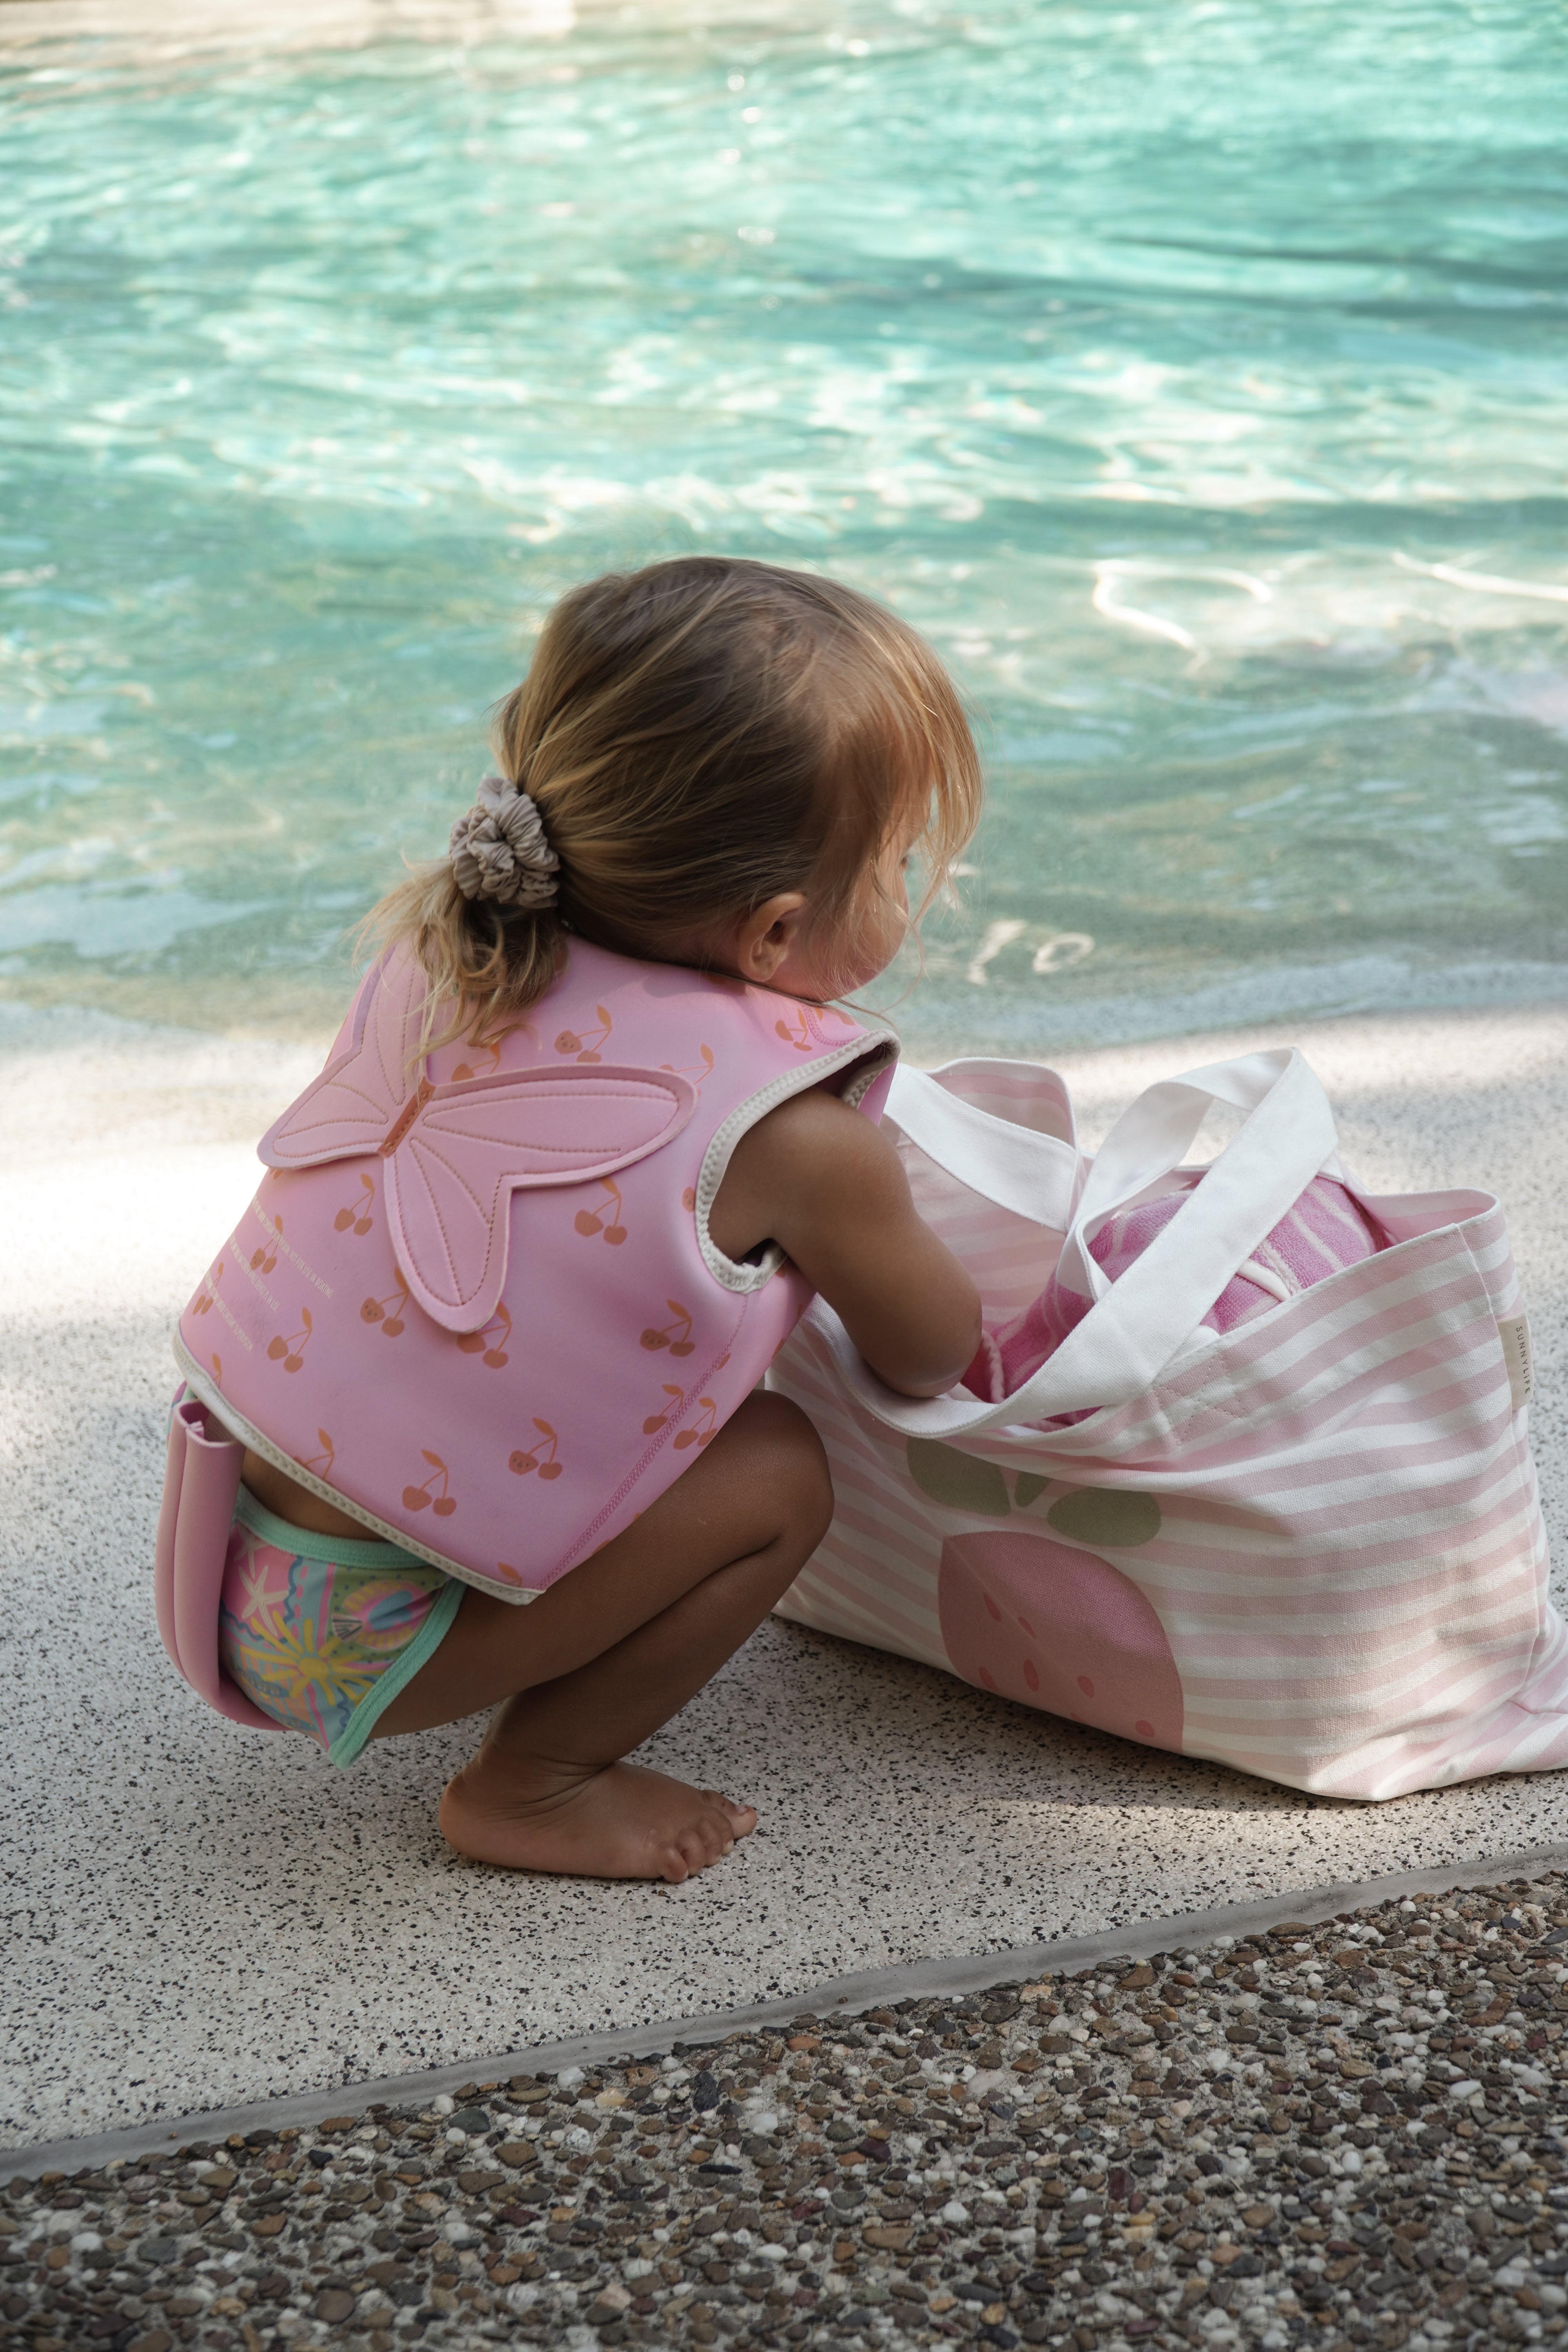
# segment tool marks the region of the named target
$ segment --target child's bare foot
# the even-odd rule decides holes
[[[751,1833],[758,1820],[753,1809],[648,1769],[619,1762],[577,1779],[542,1770],[528,1778],[488,1765],[482,1753],[448,1782],[440,1805],[440,1828],[448,1843],[472,1859],[508,1868],[612,1878],[661,1879],[677,1885],[731,1852],[736,1840]]]

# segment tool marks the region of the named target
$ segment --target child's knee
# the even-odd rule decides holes
[[[833,1516],[834,1496],[827,1459],[820,1437],[807,1415],[788,1399],[763,1391],[748,1400],[755,1439],[765,1450],[770,1481],[784,1514],[788,1532],[815,1545],[826,1535]]]

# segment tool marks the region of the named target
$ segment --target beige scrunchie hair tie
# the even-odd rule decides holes
[[[455,877],[465,898],[489,898],[500,906],[536,909],[556,900],[560,861],[546,841],[540,812],[531,798],[500,777],[489,776],[480,783],[475,805],[452,826],[447,851]]]

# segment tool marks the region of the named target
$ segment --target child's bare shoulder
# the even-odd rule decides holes
[[[828,1213],[841,1217],[849,1204],[869,1212],[880,1202],[900,1206],[908,1197],[897,1152],[875,1122],[823,1086],[789,1097],[758,1120],[736,1143],[710,1216],[711,1237],[727,1255],[742,1256],[764,1239],[788,1240],[787,1231]]]
[[[764,1115],[746,1134],[737,1150],[749,1147],[752,1156],[789,1166],[793,1174],[806,1176],[814,1166],[841,1167],[849,1163],[874,1164],[897,1155],[875,1120],[842,1099],[829,1082],[794,1095]]]

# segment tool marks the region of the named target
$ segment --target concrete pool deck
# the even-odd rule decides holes
[[[1551,1847],[1568,1839],[1568,1782],[1560,1775],[1487,1782],[1369,1809],[1320,1801],[1030,1715],[922,1668],[772,1622],[653,1746],[654,1759],[749,1795],[763,1811],[760,1832],[732,1860],[683,1891],[509,1879],[458,1862],[436,1833],[435,1794],[474,1738],[472,1727],[374,1747],[352,1773],[337,1774],[306,1744],[239,1732],[211,1715],[171,1674],[153,1627],[148,1585],[174,1313],[255,1182],[254,1138],[317,1063],[313,1053],[152,1032],[97,1016],[0,1009],[10,1276],[0,1308],[5,1402],[0,1553],[8,1578],[11,1927],[0,2132],[23,2144],[483,2058],[577,2034],[805,1993],[825,1979],[933,1956],[976,1955],[1317,1886]],[[1503,1195],[1531,1307],[1541,1377],[1534,1437],[1560,1570],[1568,1505],[1563,1370],[1568,1311],[1568,1225],[1559,1167],[1568,1123],[1568,1022],[1560,1007],[1334,1019],[1293,1029],[1335,1099],[1349,1162],[1373,1187],[1487,1184]],[[1281,1034],[1276,1030],[1060,1055],[1092,1134],[1147,1080]],[[110,1264],[88,1248],[107,1205],[120,1244]]]

